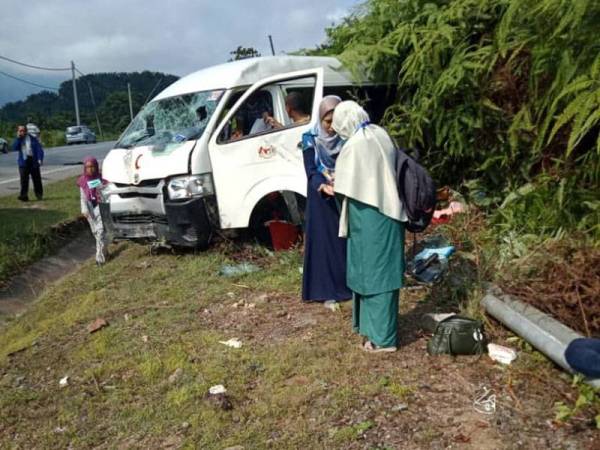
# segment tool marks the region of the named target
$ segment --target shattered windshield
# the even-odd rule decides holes
[[[205,91],[167,98],[149,103],[137,115],[125,131],[116,146],[122,148],[151,145],[164,148],[171,145],[177,145],[185,141],[199,138],[202,134],[215,110],[222,95],[223,91]]]

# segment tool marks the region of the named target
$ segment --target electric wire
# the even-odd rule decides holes
[[[72,69],[70,68],[54,68],[39,66],[29,64],[25,63],[0,55],[0,59],[16,64],[26,67],[40,70],[53,71],[67,71]]]
[[[58,88],[46,86],[33,82],[14,76],[0,70],[0,74],[13,79],[27,84],[45,89],[56,91],[58,92],[59,90]]]

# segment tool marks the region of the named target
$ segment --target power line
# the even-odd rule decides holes
[[[42,85],[26,80],[17,77],[6,73],[2,71],[0,71],[0,75],[1,74],[5,76],[22,82],[31,85],[45,89],[53,90],[58,92],[60,90],[57,88]]]
[[[6,57],[0,55],[0,59],[16,64],[26,67],[40,70],[55,71],[63,71],[72,70],[69,68],[54,68],[32,65],[14,60],[10,58]]]

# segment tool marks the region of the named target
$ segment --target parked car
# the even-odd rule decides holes
[[[175,245],[205,247],[214,231],[254,227],[274,217],[267,209],[282,204],[294,225],[298,225],[307,184],[301,149],[302,134],[317,125],[319,103],[324,95],[335,94],[349,99],[352,92],[366,100],[366,108],[375,123],[379,120],[394,94],[390,86],[374,84],[365,79],[356,81],[336,58],[322,57],[278,56],[246,59],[204,69],[182,78],[163,91],[141,110],[103,161],[103,176],[108,182],[99,201],[104,225],[115,239],[138,239],[167,242]],[[310,114],[310,122],[292,123],[285,110],[285,98],[292,91],[301,95],[306,112]],[[283,127],[255,132],[253,124],[264,119],[265,112],[275,118]]]
[[[8,153],[8,143],[5,139],[1,138],[0,139],[0,151],[3,153]]]
[[[67,127],[65,134],[65,138],[67,145],[82,143],[96,143],[96,136],[94,132],[88,127],[84,125],[79,126],[73,126]]]

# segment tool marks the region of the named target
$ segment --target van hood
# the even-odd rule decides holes
[[[111,182],[132,185],[136,185],[145,180],[156,179],[163,179],[169,176],[189,173],[189,162],[190,154],[195,145],[195,141],[182,142],[184,143],[170,145],[166,147],[140,146],[129,149],[119,148],[112,149],[106,156],[102,165],[102,177]]]

